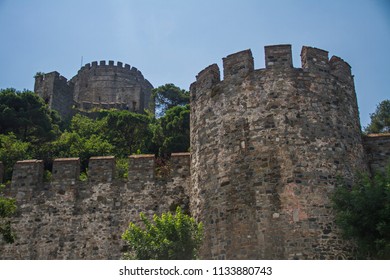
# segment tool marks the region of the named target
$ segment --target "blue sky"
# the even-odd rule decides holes
[[[264,45],[291,44],[293,49],[294,67],[300,67],[300,50],[303,45],[316,47],[329,51],[329,56],[338,55],[350,64],[354,75],[362,125],[367,125],[370,116],[379,102],[390,97],[390,0],[332,0],[328,1],[288,0],[280,1],[242,0],[236,1],[186,0],[109,0],[105,1],[91,0],[68,0],[64,1],[48,0],[0,0],[0,88],[33,89],[35,72],[57,71],[69,79],[77,73],[83,56],[83,64],[93,61],[106,60],[122,61],[138,68],[155,87],[169,82],[187,90],[199,71],[213,63],[222,64],[222,58],[232,53],[250,48],[255,58],[255,68],[264,68]]]

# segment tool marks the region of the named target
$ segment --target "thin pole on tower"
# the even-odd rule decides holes
[[[81,62],[80,69],[82,67],[83,63],[83,56],[81,56]]]

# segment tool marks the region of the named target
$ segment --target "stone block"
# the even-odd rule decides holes
[[[328,51],[323,50],[316,48],[305,46],[302,49],[301,54],[301,58],[302,68],[305,70],[316,72],[320,72],[329,73],[330,69],[328,55]]]
[[[16,199],[19,201],[31,201],[33,191],[38,189],[42,187],[43,182],[43,178],[44,166],[42,160],[24,160],[22,161],[18,161],[14,166],[12,176],[12,181],[11,186],[16,193]]]
[[[292,56],[291,45],[275,45],[271,46],[265,46],[265,58],[266,68],[270,69],[273,68],[291,68],[293,67]]]
[[[133,155],[129,157],[129,168],[128,179],[129,183],[134,183],[145,182],[153,180],[155,176],[155,156],[153,155]]]
[[[172,177],[180,177],[184,178],[190,176],[190,160],[191,156],[190,153],[186,153],[182,152],[184,153],[172,153],[170,160],[170,164],[172,171]]]
[[[364,137],[363,138],[363,142],[364,146],[367,156],[369,166],[372,173],[373,174],[377,172],[384,172],[390,164],[390,133],[386,133],[382,134],[370,134]]]
[[[217,64],[212,64],[200,72],[199,73],[196,78],[196,88],[200,90],[203,89],[210,89],[216,84],[220,82],[220,72],[219,68]]]
[[[53,163],[52,176],[52,181],[55,182],[61,182],[66,183],[75,184],[78,179],[80,175],[80,159],[78,158],[57,158],[59,159],[54,159]]]
[[[353,80],[351,72],[351,68],[349,64],[342,59],[336,56],[332,56],[332,57],[329,62],[330,66],[330,73],[335,76],[338,77],[341,81],[350,83],[354,81]]]
[[[114,179],[115,171],[115,157],[113,156],[103,156],[101,157],[92,157],[89,159],[88,172],[88,176],[89,182],[94,183],[101,183],[110,182]]]
[[[223,58],[224,78],[225,79],[229,78],[233,76],[237,76],[238,77],[247,75],[249,73],[254,71],[254,63],[252,53],[250,49],[246,50],[229,55],[227,57]]]

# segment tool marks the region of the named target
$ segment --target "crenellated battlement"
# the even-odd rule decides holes
[[[58,158],[53,161],[52,176],[47,176],[42,160],[27,160],[17,162],[14,167],[12,182],[4,190],[4,195],[15,198],[17,207],[17,213],[12,219],[12,227],[17,237],[15,244],[4,244],[0,239],[0,259],[120,259],[125,244],[120,238],[130,222],[138,222],[141,211],[149,216],[175,210],[178,205],[188,211],[189,203],[188,194],[190,175],[190,153],[173,154],[167,162],[156,159],[154,155],[133,155],[128,158],[128,178],[116,177],[116,159],[112,156],[90,157],[87,172],[87,180],[80,179],[80,158]],[[0,161],[0,174],[3,166]],[[123,163],[121,163],[121,173],[123,170]],[[165,171],[161,177],[161,169]]]
[[[301,58],[302,68],[305,70],[312,71],[316,71],[320,72],[329,73],[330,68],[329,63],[328,55],[328,51],[323,50],[316,48],[304,46],[302,49],[301,54]]]
[[[333,55],[329,62],[330,66],[330,73],[335,76],[339,78],[341,81],[349,83],[353,83],[353,77],[351,73],[351,66],[341,58]]]
[[[234,76],[239,76],[239,77],[247,75],[249,73],[254,71],[254,63],[252,53],[250,49],[249,49],[247,50],[246,50],[229,55],[227,57],[223,58],[224,78],[224,79],[228,79]]]
[[[76,75],[69,80],[62,76],[56,71],[44,74],[37,74],[35,78],[35,83],[34,90],[39,96],[43,98],[50,108],[57,110],[64,119],[70,119],[78,110],[87,111],[94,109],[109,109],[113,108],[121,110],[127,110],[140,113],[143,113],[145,109],[154,109],[151,98],[151,91],[153,87],[151,84],[136,67],[132,67],[119,61],[118,62],[101,60],[88,63],[81,67]]]
[[[12,184],[16,186],[26,186],[38,184],[43,182],[43,170],[44,172],[43,160],[25,160],[21,161],[18,161],[14,166],[12,177]]]
[[[128,171],[128,181],[135,183],[151,181],[155,179],[158,172],[158,168],[164,167],[164,165],[169,165],[169,173],[165,174],[169,177],[182,176],[186,177],[189,176],[189,165],[190,153],[173,153],[168,161],[162,166],[156,165],[156,159],[154,155],[135,155],[129,156],[128,162],[129,166]],[[44,181],[44,166],[42,160],[23,160],[18,162],[13,166],[12,184],[12,188],[28,188],[32,186],[41,185]],[[115,178],[116,160],[114,156],[102,156],[100,157],[90,157],[87,172],[88,182],[92,184],[103,183],[108,183],[119,178]],[[53,160],[52,174],[50,182],[75,185],[80,181],[80,158],[58,158]],[[0,179],[2,179],[4,168],[4,164],[0,161]]]
[[[80,158],[54,158],[51,174],[45,169],[42,160],[26,160],[15,163],[11,184],[4,189],[4,194],[16,199],[17,213],[12,219],[12,225],[18,238],[14,244],[7,245],[0,242],[1,259],[119,259],[124,247],[120,237],[130,221],[137,222],[141,211],[148,216],[174,210],[179,206],[204,224],[205,234],[200,257],[206,259],[341,259],[350,257],[354,245],[341,238],[331,204],[331,197],[336,187],[337,176],[354,183],[356,172],[368,170],[382,170],[388,162],[390,154],[390,135],[362,137],[353,78],[350,65],[338,56],[329,57],[327,51],[306,46],[301,50],[301,68],[294,68],[290,44],[265,46],[265,68],[255,70],[251,49],[229,55],[222,59],[223,69],[213,64],[200,71],[190,88],[191,96],[190,132],[191,153],[172,154],[169,159],[157,158],[153,155],[132,155],[128,157],[128,165],[112,156],[90,157],[86,171],[80,174]],[[36,76],[36,87],[48,103],[60,109],[74,101],[76,106],[86,109],[115,107],[142,111],[150,97],[151,86],[137,69],[127,64],[103,60],[86,64],[69,82],[57,72]],[[0,161],[0,183],[5,167]]]
[[[209,89],[213,87],[216,84],[220,82],[220,72],[219,68],[217,64],[212,64],[200,72],[199,73],[196,77],[196,85],[195,87],[195,83],[191,85],[191,92],[200,91],[203,89]]]
[[[329,60],[327,51],[306,46],[301,50],[301,68],[294,68],[291,45],[265,46],[265,68],[255,70],[251,51],[247,50],[223,57],[223,80],[219,80],[219,70],[216,64],[209,66],[197,75],[196,82],[191,85],[191,204],[192,214],[204,223],[206,236],[201,255],[207,259],[332,259],[339,255],[347,256],[351,249],[340,237],[330,205],[330,195],[334,189],[337,175],[353,182],[356,170],[367,170],[367,165],[363,149],[356,97],[350,66],[340,58],[334,56]]]
[[[84,71],[97,70],[97,69],[101,70],[105,69],[108,71],[117,70],[115,71],[120,71],[124,73],[128,73],[131,75],[135,75],[144,78],[142,72],[140,71],[135,67],[133,67],[128,64],[118,61],[116,63],[112,60],[107,61],[103,60],[99,61],[94,61],[90,63],[86,63],[85,65],[81,67],[77,74],[80,74],[84,72]]]
[[[73,185],[74,185],[79,178],[80,176],[80,159],[78,158],[57,158],[59,159],[54,159],[53,163],[52,172],[52,180],[53,182],[64,183],[69,183]]]
[[[136,182],[138,183],[153,180],[155,177],[155,156],[153,155],[133,155],[129,157],[129,164],[128,177],[129,181]]]
[[[315,75],[320,75],[327,74],[336,77],[342,82],[350,83],[353,81],[349,64],[335,55],[329,60],[327,51],[316,48],[305,46],[302,47],[301,56],[301,68],[294,68],[293,63],[291,45],[285,44],[283,45],[272,45],[264,47],[265,55],[265,68],[257,69],[264,71],[258,72],[260,76],[265,76],[268,71],[292,71],[290,70],[301,71]],[[228,80],[233,78],[238,79],[243,79],[251,73],[255,71],[252,53],[250,49],[239,52],[229,55],[223,59],[223,79]],[[213,64],[200,71],[196,78],[196,84],[191,85],[193,94],[197,88],[209,89],[221,82],[220,77],[220,72],[217,64]]]
[[[35,78],[35,82],[38,83],[42,83],[46,81],[58,81],[64,84],[69,84],[70,80],[69,82],[68,79],[61,75],[60,74],[60,73],[56,71],[53,71],[51,72],[39,75],[38,74]]]
[[[274,46],[265,46],[265,61],[266,67],[267,69],[280,68],[292,68],[293,66],[292,55],[291,45],[278,45]]]

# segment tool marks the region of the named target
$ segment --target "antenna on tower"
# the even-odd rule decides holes
[[[81,62],[80,69],[83,65],[83,56],[81,56]]]

